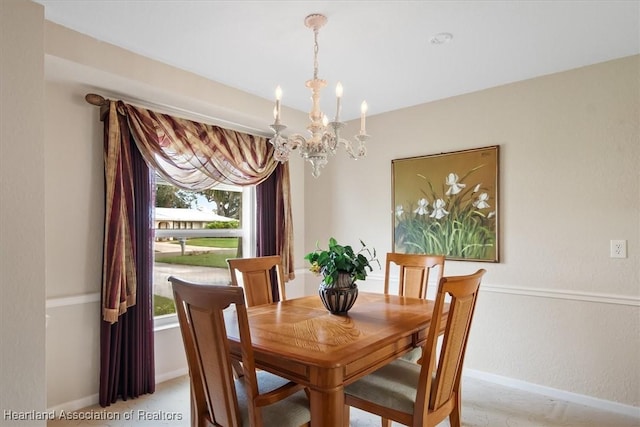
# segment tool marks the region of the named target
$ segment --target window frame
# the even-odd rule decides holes
[[[231,191],[236,191],[240,188],[242,195],[242,208],[241,229],[189,229],[185,228],[173,229],[163,229],[161,228],[153,230],[153,239],[160,237],[188,238],[193,237],[242,237],[242,252],[246,257],[255,256],[257,238],[256,234],[257,218],[257,211],[256,186],[235,186],[223,184],[215,187],[217,189]],[[167,329],[175,328],[179,326],[176,313],[153,316],[154,328],[154,332]],[[155,256],[154,258],[154,270],[155,268]],[[154,205],[151,209],[155,209]]]

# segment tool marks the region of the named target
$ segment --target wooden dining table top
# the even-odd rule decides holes
[[[256,366],[309,387],[312,415],[312,426],[335,426],[348,425],[343,418],[343,387],[348,384],[401,356],[425,341],[435,301],[375,293],[360,292],[354,305],[345,316],[332,314],[324,307],[318,295],[299,298],[248,308],[248,313],[252,344]],[[237,330],[232,325],[227,325],[232,351],[239,358]]]

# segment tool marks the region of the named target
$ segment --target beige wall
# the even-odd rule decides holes
[[[0,2],[0,402],[0,425],[26,425],[24,421],[15,420],[5,412],[45,411],[46,407],[45,364],[45,250],[43,243],[45,227],[43,108],[43,91],[44,61],[43,30],[44,12],[42,7],[30,2],[10,0]],[[45,425],[45,421],[31,420],[29,426]]]
[[[640,181],[639,176],[640,60],[637,56],[477,92],[369,118],[367,122],[371,139],[368,159],[354,163],[342,154],[331,161],[319,180],[306,180],[306,193],[315,195],[305,199],[305,244],[308,249],[332,235],[345,242],[357,242],[360,237],[383,254],[392,248],[391,160],[500,144],[500,263],[446,262],[445,274],[467,274],[481,267],[487,269],[468,352],[467,368],[640,407],[640,277]],[[609,259],[609,239],[628,239],[628,259]]]
[[[391,248],[391,220],[390,169],[391,159],[499,144],[501,148],[501,263],[448,262],[446,274],[463,274],[481,267],[488,269],[470,345],[466,368],[625,404],[640,406],[637,356],[640,352],[638,316],[640,184],[638,174],[638,94],[639,58],[633,57],[371,117],[367,127],[372,136],[367,159],[353,162],[342,152],[332,159],[318,180],[311,179],[309,167],[296,158],[291,161],[297,278],[291,294],[316,292],[317,279],[304,271],[303,254],[332,235],[343,241],[365,240],[383,254]],[[96,297],[100,284],[102,192],[101,133],[96,110],[81,99],[88,92],[139,99],[177,107],[189,118],[206,121],[215,117],[266,133],[272,103],[79,35],[49,22],[45,26],[46,78],[45,164],[46,188],[46,259],[48,312],[51,316],[47,337],[47,405],[53,407],[71,402],[89,404],[97,390],[98,330]],[[56,197],[66,185],[74,192],[80,232],[70,233],[64,228],[66,200]],[[608,259],[609,239],[628,239],[629,259]],[[160,377],[184,369],[184,360],[156,360]],[[164,331],[156,335],[156,345],[179,349],[178,334]],[[290,126],[299,129],[305,125],[306,113],[286,111]],[[380,291],[381,271],[366,286]],[[62,251],[74,249],[75,259],[64,258]]]
[[[96,395],[98,390],[99,359],[98,352],[99,341],[100,297],[104,205],[102,149],[99,136],[102,132],[97,108],[87,108],[82,89],[70,84],[58,84],[49,82],[45,85],[46,117],[45,122],[46,228],[47,313],[49,317],[47,332],[47,394],[48,406]]]

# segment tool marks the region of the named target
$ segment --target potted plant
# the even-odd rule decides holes
[[[358,294],[356,280],[364,280],[369,272],[374,271],[370,263],[375,262],[380,266],[375,249],[368,248],[364,242],[360,239],[361,247],[357,252],[349,245],[344,246],[339,244],[333,236],[329,240],[327,249],[323,249],[316,245],[316,250],[307,254],[304,258],[311,263],[310,271],[323,276],[319,289],[319,294],[326,308],[332,313],[336,314],[345,313],[353,306]]]

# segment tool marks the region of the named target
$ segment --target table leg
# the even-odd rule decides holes
[[[344,391],[342,386],[331,390],[310,390],[311,423],[311,427],[345,426],[344,415]]]

